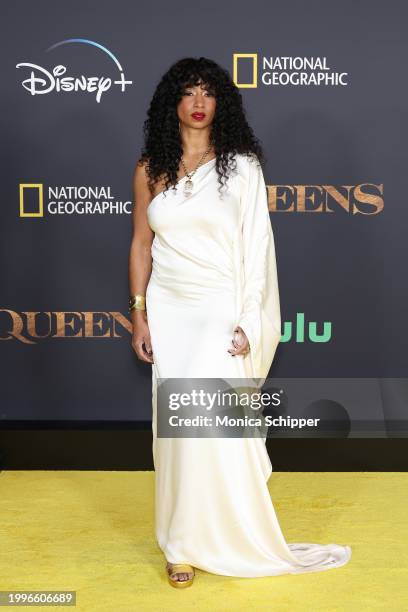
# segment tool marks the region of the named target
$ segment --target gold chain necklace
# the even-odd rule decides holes
[[[210,145],[203,155],[193,172],[189,173],[184,163],[183,158],[181,158],[181,162],[186,175],[188,179],[185,183],[184,186],[184,194],[186,197],[190,195],[191,195],[193,188],[193,184],[192,177],[195,173],[200,165],[201,165],[203,160],[208,154],[212,147],[212,145]]]

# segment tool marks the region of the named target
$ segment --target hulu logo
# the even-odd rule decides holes
[[[301,312],[296,314],[296,320],[295,324],[290,321],[285,321],[284,324],[283,335],[282,333],[280,342],[286,342],[290,341],[295,333],[295,341],[300,343],[305,342],[305,330],[307,335],[306,340],[310,340],[312,342],[328,342],[331,338],[332,323],[325,321],[323,324],[323,330],[320,335],[317,331],[317,322],[311,321],[305,325],[305,314]]]

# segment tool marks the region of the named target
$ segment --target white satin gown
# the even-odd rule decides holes
[[[155,471],[155,531],[158,543],[167,560],[172,563],[188,563],[207,572],[235,577],[256,577],[319,571],[339,567],[347,563],[351,556],[351,548],[347,545],[308,543],[286,543],[277,518],[267,485],[272,468],[263,437],[231,438],[157,438],[157,378],[243,378],[266,379],[282,334],[274,241],[268,208],[266,187],[261,167],[256,157],[237,154],[237,166],[227,179],[228,191],[219,197],[215,158],[200,166],[193,177],[193,193],[187,197],[183,194],[184,177],[178,181],[176,193],[170,189],[155,196],[147,208],[148,222],[155,235],[152,245],[152,272],[146,292],[146,307],[154,360],[152,367],[152,405],[153,455]],[[246,356],[232,356],[228,353],[236,324],[240,325],[249,339],[251,350]]]

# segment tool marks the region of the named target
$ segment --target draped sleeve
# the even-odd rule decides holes
[[[250,351],[245,358],[250,360],[252,377],[265,379],[268,375],[281,335],[281,315],[274,238],[269,214],[267,192],[261,165],[257,157],[252,155],[245,164],[246,172],[241,197],[241,247],[242,309],[237,324],[243,329],[249,341]]]

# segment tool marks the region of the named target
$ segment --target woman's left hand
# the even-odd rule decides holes
[[[234,330],[234,336],[232,340],[233,348],[228,349],[228,351],[232,356],[239,355],[245,355],[249,352],[250,348],[248,339],[245,333],[241,327],[237,326]]]

